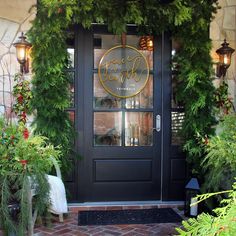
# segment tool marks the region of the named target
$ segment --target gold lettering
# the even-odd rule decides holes
[[[100,65],[103,71],[103,82],[110,81],[120,81],[121,84],[125,83],[127,79],[128,80],[133,79],[135,82],[139,82],[142,78],[142,74],[144,73],[146,69],[141,70],[142,56],[137,55],[139,56],[132,56],[134,57],[129,56],[118,59],[115,58]],[[137,71],[140,70],[142,71]]]

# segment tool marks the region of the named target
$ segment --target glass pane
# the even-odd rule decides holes
[[[185,115],[184,112],[171,112],[172,124],[172,145],[179,145],[183,144],[183,139],[180,134],[181,129],[182,131],[182,126],[184,119]]]
[[[121,108],[121,100],[120,98],[114,97],[105,91],[105,90],[101,84],[98,77],[98,74],[94,74],[94,108],[97,109],[115,108]]]
[[[74,72],[66,72],[66,75],[68,79],[70,84],[69,87],[70,104],[70,107],[74,107],[74,97],[75,93],[74,84]]]
[[[183,108],[183,103],[177,100],[177,90],[180,84],[180,82],[177,78],[178,72],[178,66],[175,59],[176,55],[180,49],[181,47],[180,43],[177,41],[173,39],[172,42],[172,94],[171,98],[172,108]]]
[[[133,97],[129,98],[126,99],[125,104],[125,108],[130,109],[149,108],[153,108],[153,76],[151,75],[145,87],[140,93]]]
[[[74,50],[75,46],[75,36],[74,32],[69,31],[67,32],[66,33],[66,41],[67,47],[68,59],[67,68],[74,68],[74,62],[75,48]]]
[[[98,68],[99,62],[106,51],[111,48],[122,44],[121,39],[121,37],[116,35],[105,35],[95,34],[94,37],[94,69]],[[126,44],[135,48],[139,50],[143,53],[147,60],[149,65],[149,69],[152,70],[153,68],[153,50],[148,49],[144,47],[143,48],[141,42],[143,39],[143,35],[142,37],[134,35],[126,35]]]
[[[121,140],[122,120],[122,113],[120,112],[94,112],[94,145],[97,146],[121,146]]]
[[[75,112],[73,111],[68,111],[70,121],[71,121],[74,126],[75,123]]]
[[[68,68],[74,68],[74,50],[75,52],[74,48],[67,48],[68,56],[69,54],[68,63]]]
[[[153,142],[153,113],[151,112],[126,112],[125,115],[125,146],[152,146]]]

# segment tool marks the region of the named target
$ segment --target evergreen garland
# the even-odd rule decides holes
[[[70,84],[63,72],[67,58],[65,39],[65,30],[68,29],[69,25],[80,24],[87,28],[94,22],[107,24],[109,30],[115,34],[121,34],[126,31],[126,27],[127,23],[133,23],[138,26],[140,33],[157,34],[163,31],[171,31],[173,36],[182,42],[182,48],[176,58],[179,68],[179,73],[177,76],[180,85],[178,89],[179,93],[179,100],[184,101],[185,109],[185,121],[183,125],[183,135],[186,141],[185,149],[187,152],[188,159],[198,173],[200,160],[203,154],[203,149],[197,144],[197,134],[208,135],[213,132],[212,125],[214,124],[213,103],[213,95],[214,89],[211,79],[211,61],[210,54],[211,44],[209,38],[209,25],[212,18],[212,14],[217,10],[217,0],[177,0],[171,1],[149,0],[139,1],[141,0],[112,0],[38,0],[38,14],[29,33],[33,47],[32,53],[34,78],[33,79],[33,106],[37,111],[37,115],[35,121],[37,125],[37,131],[48,137],[50,141],[56,145],[61,144],[64,150],[64,165],[66,164],[71,143],[71,133],[72,128],[65,110],[69,105],[69,100],[67,88]]]
[[[181,41],[183,46],[175,58],[179,68],[179,72],[178,76],[179,86],[177,89],[177,94],[178,100],[184,104],[185,112],[185,119],[183,125],[182,134],[186,142],[184,146],[187,155],[187,159],[190,165],[190,170],[202,180],[202,171],[200,165],[201,160],[205,154],[205,149],[199,142],[199,137],[206,137],[214,133],[215,115],[215,102],[214,97],[215,89],[212,82],[212,63],[210,55],[211,46],[211,42],[209,38],[209,30],[212,14],[216,9],[213,4],[216,1],[202,1],[201,5],[198,1],[192,1],[192,8],[194,12],[191,19],[191,22],[182,23],[181,30],[175,32],[175,36]]]

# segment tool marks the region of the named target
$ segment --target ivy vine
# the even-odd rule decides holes
[[[126,24],[131,23],[136,24],[140,33],[157,34],[163,31],[170,31],[175,38],[182,42],[182,46],[175,59],[178,65],[179,71],[177,78],[179,82],[178,93],[178,99],[185,105],[185,120],[183,126],[183,135],[186,141],[185,148],[187,155],[187,159],[195,171],[199,173],[199,166],[200,160],[204,154],[202,148],[197,142],[197,134],[208,135],[213,133],[214,116],[213,112],[214,102],[214,89],[211,79],[211,59],[209,54],[211,47],[211,43],[209,39],[209,24],[218,7],[218,0],[174,0],[170,1],[152,0],[85,0],[39,0],[37,8],[38,14],[29,33],[33,47],[32,53],[33,61],[32,65],[34,74],[33,83],[33,106],[37,111],[35,122],[37,126],[37,131],[48,137],[50,141],[57,145],[62,144],[64,151],[65,165],[71,143],[71,133],[72,127],[65,109],[69,106],[69,97],[67,89],[69,82],[63,71],[68,57],[66,50],[65,30],[71,25],[79,24],[88,29],[94,22],[108,25],[109,31],[115,34],[121,34],[126,31]]]

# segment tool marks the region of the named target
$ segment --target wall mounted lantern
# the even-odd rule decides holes
[[[225,76],[227,70],[231,63],[231,56],[235,50],[227,45],[229,45],[230,44],[226,42],[226,39],[224,39],[224,41],[221,45],[223,46],[216,50],[216,52],[219,56],[219,62],[217,66],[217,77]]]
[[[200,189],[198,181],[196,178],[191,178],[191,179],[187,184],[185,187],[185,204],[184,213],[186,216],[195,217],[197,216],[198,212],[198,203],[192,206],[190,205],[196,202],[195,196],[196,197],[199,193]]]
[[[16,48],[16,53],[17,59],[20,64],[20,69],[21,73],[28,73],[29,71],[29,60],[28,55],[29,57],[29,51],[32,45],[26,40],[26,36],[25,38],[23,31],[18,41],[13,44]]]

